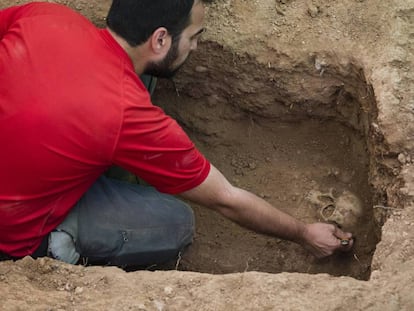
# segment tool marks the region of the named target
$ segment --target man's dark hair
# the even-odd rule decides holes
[[[109,28],[128,42],[133,47],[145,42],[158,27],[165,27],[174,40],[178,40],[182,32],[190,23],[191,11],[194,2],[199,0],[113,0],[112,4],[107,17],[107,24]]]

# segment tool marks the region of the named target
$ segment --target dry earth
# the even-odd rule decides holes
[[[275,205],[306,221],[319,219],[308,198],[312,191],[328,192],[331,185],[337,193],[346,190],[356,193],[364,204],[364,216],[352,230],[358,233],[358,244],[353,255],[345,260],[337,258],[316,262],[295,245],[258,236],[232,225],[195,206],[199,226],[194,246],[182,259],[179,269],[210,273],[174,271],[139,271],[127,273],[117,268],[70,266],[48,259],[33,260],[28,258],[15,262],[0,262],[0,310],[414,310],[414,247],[411,242],[414,237],[414,157],[413,122],[414,102],[413,79],[414,1],[345,0],[341,1],[315,0],[218,0],[208,7],[207,30],[199,49],[175,80],[160,83],[160,92],[154,100],[179,121],[211,160],[224,171],[231,181],[259,194]],[[102,26],[109,1],[62,1]],[[0,7],[24,2],[0,0]]]

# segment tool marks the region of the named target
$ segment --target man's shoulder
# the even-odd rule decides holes
[[[45,2],[31,2],[26,4],[15,7],[18,12],[20,17],[43,16],[49,15],[50,16],[56,15],[61,16],[80,16],[80,14],[76,12],[72,9],[62,4]]]
[[[58,3],[38,2],[32,2],[24,5],[10,7],[2,12],[4,18],[8,19],[9,27],[16,23],[27,23],[31,25],[44,22],[43,24],[56,25],[90,24],[87,26],[93,26],[93,24],[84,16],[67,6]]]
[[[0,10],[0,37],[2,37],[1,34],[5,32],[11,27],[16,24],[25,21],[31,23],[30,21],[37,20],[44,18],[49,19],[62,20],[66,18],[70,18],[74,20],[86,20],[86,18],[64,5],[59,4],[55,3],[39,2],[33,2],[21,5],[13,6]]]

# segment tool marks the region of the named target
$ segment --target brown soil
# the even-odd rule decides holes
[[[115,268],[70,266],[48,259],[0,263],[0,307],[5,310],[307,310],[413,310],[414,247],[410,242],[414,237],[414,212],[412,199],[414,194],[413,149],[413,97],[412,85],[414,1],[347,0],[343,1],[313,0],[219,0],[208,7],[207,32],[199,48],[174,81],[161,81],[154,101],[179,121],[207,157],[235,184],[262,196],[277,207],[307,222],[321,220],[320,208],[330,203],[338,203],[346,192],[355,195],[363,207],[363,212],[356,222],[343,227],[356,235],[357,241],[354,251],[348,255],[341,254],[322,260],[316,260],[299,247],[291,243],[258,235],[241,228],[204,208],[195,206],[197,232],[194,244],[176,265],[177,269],[190,271],[125,272]],[[101,25],[110,1],[74,1],[63,1]],[[23,1],[0,1],[0,7]]]
[[[304,120],[287,122],[276,118],[264,117],[232,107],[231,100],[225,101],[221,105],[211,99],[226,98],[227,94],[218,90],[209,90],[212,94],[195,95],[200,89],[206,92],[205,85],[213,84],[217,77],[213,76],[197,84],[197,89],[184,87],[177,97],[174,85],[159,87],[163,90],[153,101],[168,104],[165,108],[186,126],[201,150],[229,179],[232,183],[253,192],[266,199],[275,206],[306,222],[324,221],[321,216],[322,200],[318,203],[310,199],[310,195],[316,191],[327,193],[332,192],[333,197],[337,197],[348,189],[362,199],[365,211],[358,223],[344,229],[352,231],[358,241],[352,254],[339,254],[328,259],[317,260],[298,245],[253,233],[241,228],[220,216],[202,207],[195,207],[197,223],[197,233],[195,242],[181,262],[180,269],[211,273],[224,273],[250,271],[261,271],[273,273],[285,271],[312,273],[326,272],[335,275],[347,275],[365,279],[369,277],[371,259],[379,236],[372,219],[372,196],[368,181],[369,159],[365,142],[361,134],[347,126],[331,120],[325,120],[309,117]],[[265,102],[267,94],[260,94],[254,94],[257,102]],[[190,122],[197,124],[195,132]],[[220,62],[219,67],[226,66]]]

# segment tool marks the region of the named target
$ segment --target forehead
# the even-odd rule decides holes
[[[205,10],[203,3],[199,0],[195,0],[191,11],[191,15],[190,24],[183,32],[183,34],[190,36],[194,35],[195,34],[200,31],[203,27],[204,22]]]

